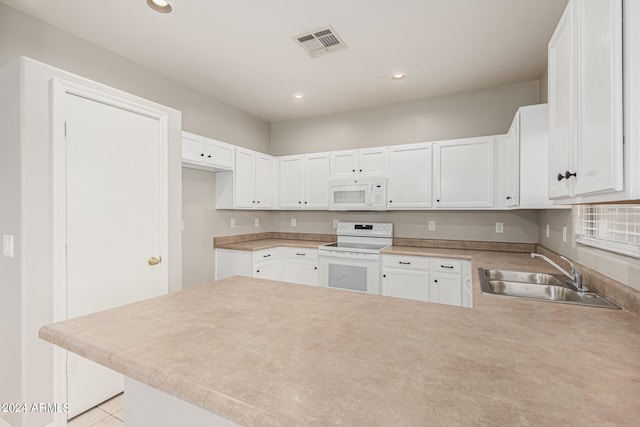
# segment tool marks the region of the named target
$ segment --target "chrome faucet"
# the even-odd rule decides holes
[[[574,285],[579,292],[587,292],[590,290],[582,284],[582,275],[580,272],[570,260],[563,256],[559,256],[570,265],[571,272],[568,272],[561,267],[556,263],[547,257],[541,254],[535,253],[531,253],[531,258],[535,258],[537,257],[541,258],[550,264],[570,279],[571,279],[571,284]]]

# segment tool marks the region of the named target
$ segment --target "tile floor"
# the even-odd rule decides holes
[[[68,427],[124,427],[124,398],[123,394],[119,394],[111,399],[71,419],[67,424]]]

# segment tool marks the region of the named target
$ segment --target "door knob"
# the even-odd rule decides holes
[[[162,260],[160,256],[159,258],[154,257],[150,257],[148,260],[148,264],[152,266],[159,264]]]

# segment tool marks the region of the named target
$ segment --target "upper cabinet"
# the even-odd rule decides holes
[[[396,146],[389,147],[389,168],[388,191],[389,201],[388,206],[389,210],[408,209],[423,209],[432,207],[432,155],[433,149],[431,143],[421,143]]]
[[[623,102],[623,53],[622,0],[570,0],[564,13],[549,43],[549,133],[550,149],[548,179],[548,196],[552,199],[567,199],[559,203],[581,203],[593,201],[621,200],[626,196],[619,193],[624,190]]]
[[[496,182],[495,164],[497,137],[470,138],[439,142],[434,143],[434,207],[441,208],[491,208],[495,206]]]
[[[306,155],[284,156],[279,158],[279,208],[284,209],[328,209],[329,153],[318,153]]]
[[[235,167],[233,172],[225,172],[218,174],[216,181],[216,208],[223,209],[270,209],[274,208],[276,181],[276,157],[242,148],[235,147]]]
[[[384,176],[388,175],[388,149],[381,147],[376,148],[332,152],[330,156],[331,160],[330,175],[332,179],[347,179],[359,177]]]
[[[541,104],[523,107],[517,111],[506,138],[505,153],[505,169],[506,177],[502,180],[505,186],[504,191],[505,206],[513,208],[554,208],[553,203],[547,198],[548,164],[548,104]]]
[[[182,163],[184,167],[214,171],[228,171],[233,170],[234,164],[234,146],[229,144],[183,131],[182,134]]]

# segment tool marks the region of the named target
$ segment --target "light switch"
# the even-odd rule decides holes
[[[13,257],[14,255],[14,236],[12,235],[3,235],[3,255],[9,257]]]
[[[428,231],[435,231],[435,221],[428,221]]]
[[[235,218],[231,218],[230,221],[230,226],[231,228],[235,228],[236,226],[236,222]]]
[[[504,231],[504,223],[500,222],[496,222],[496,224],[495,229],[496,233],[503,233]]]
[[[335,219],[333,221],[333,228],[337,228],[338,226],[338,224],[339,220]]]

